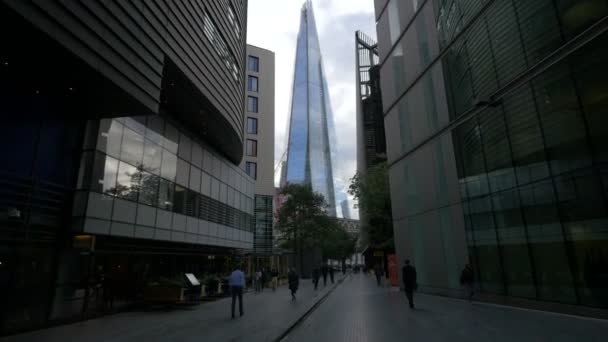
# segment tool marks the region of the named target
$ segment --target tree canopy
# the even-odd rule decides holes
[[[282,246],[293,250],[300,255],[304,249],[321,248],[324,258],[340,260],[350,257],[354,251],[354,240],[334,218],[327,215],[327,203],[322,195],[313,191],[311,185],[290,183],[282,187],[281,194],[286,197],[277,214],[277,229],[280,233]]]
[[[358,201],[358,206],[361,210],[364,221],[362,221],[362,228],[365,232],[369,243],[375,246],[382,247],[394,247],[393,232],[392,213],[388,172],[388,167],[386,163],[382,163],[368,169],[365,174],[357,173],[351,180],[348,192]]]

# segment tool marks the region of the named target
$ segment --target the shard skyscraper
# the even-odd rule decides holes
[[[311,184],[314,191],[323,194],[329,205],[328,212],[331,216],[336,216],[336,210],[333,167],[335,140],[335,131],[328,88],[322,63],[322,58],[312,5],[311,1],[306,1],[302,7],[299,31],[297,38],[297,43],[287,139],[287,157],[282,174],[281,185],[286,182]]]

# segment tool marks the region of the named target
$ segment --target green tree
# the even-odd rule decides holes
[[[328,218],[328,222],[326,225],[327,229],[321,245],[322,247],[324,257],[342,262],[346,259],[352,256],[355,252],[357,238],[348,233],[338,222],[335,218]]]
[[[284,248],[292,249],[295,253],[299,260],[299,268],[302,269],[303,265],[303,251],[309,249],[321,246],[322,241],[328,236],[329,231],[333,229],[333,225],[326,214],[327,203],[322,195],[313,191],[311,185],[303,184],[289,183],[282,188],[281,193],[286,199],[282,204],[277,214],[277,229],[280,234],[281,243]]]
[[[392,216],[389,181],[388,176],[388,167],[386,163],[382,163],[370,168],[363,174],[357,173],[351,180],[348,192],[358,201],[358,207],[361,209],[364,220],[362,227],[370,244],[378,247],[385,247],[394,248]]]

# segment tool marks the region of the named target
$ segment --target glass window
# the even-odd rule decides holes
[[[255,72],[259,72],[259,58],[254,56],[250,56],[252,55],[248,56],[248,70],[251,71]]]
[[[125,117],[125,118],[124,122],[126,127],[128,127],[133,130],[139,134],[143,136],[145,134],[146,130],[146,117],[144,116],[133,116],[131,117]]]
[[[121,161],[119,164],[117,180],[115,188],[115,192],[116,196],[129,200],[136,201],[137,199],[139,183],[139,179],[141,178],[141,172],[135,167],[131,165]]]
[[[163,209],[168,210],[173,210],[174,192],[174,184],[161,178],[160,182],[158,200],[158,206]]]
[[[142,168],[157,175],[159,175],[161,171],[162,149],[160,146],[146,139],[145,141],[143,162]]]
[[[174,154],[177,154],[178,150],[178,146],[179,132],[174,126],[168,123],[166,123],[165,127],[164,142],[163,146],[168,150]]]
[[[250,176],[255,179],[257,179],[257,164],[254,162],[246,162],[246,173]]]
[[[191,161],[192,144],[191,139],[187,136],[183,134],[180,134],[180,138],[178,152],[178,156],[183,159],[187,161]]]
[[[118,160],[105,155],[101,153],[96,153],[95,156],[94,166],[91,179],[91,191],[107,194],[115,194],[116,181],[118,169]]]
[[[258,111],[258,99],[257,97],[249,96],[247,98],[247,111],[255,113],[259,112]]]
[[[123,129],[123,125],[117,121],[112,119],[100,119],[99,136],[97,142],[97,149],[104,152],[109,155],[119,159],[120,156],[120,149],[122,138]]]
[[[173,208],[173,212],[182,214],[186,214],[187,193],[187,189],[181,186],[175,184],[174,199]]]
[[[166,179],[173,181],[175,180],[177,167],[177,156],[174,154],[166,150],[163,150],[162,155],[161,176]]]
[[[241,30],[233,6],[229,2],[228,7],[228,19],[230,23],[237,38],[238,39],[240,39]]]
[[[185,214],[189,216],[195,217],[199,217],[200,203],[200,196],[197,192],[189,190],[187,190],[187,196],[186,209]]]
[[[553,174],[557,175],[564,172],[589,165],[591,161],[586,139],[586,132],[572,78],[568,67],[563,64],[549,70],[533,81],[534,89],[536,93],[536,101],[544,134],[545,142]]]
[[[258,132],[258,122],[257,118],[253,118],[249,117],[247,119],[247,133],[250,134],[257,134]]]
[[[224,38],[211,18],[205,10],[203,19],[204,23],[204,28],[203,30],[205,35],[218,54],[220,58],[225,65],[228,70],[235,80],[238,81],[240,77],[239,71],[238,67],[236,63],[236,59],[233,54],[229,49]]]
[[[177,166],[176,179],[176,183],[186,187],[188,186],[190,170],[190,164],[180,158],[178,158]]]
[[[158,201],[158,194],[160,177],[147,172],[140,172],[141,177],[139,187],[139,202],[144,204],[154,206]]]
[[[258,92],[258,78],[254,76],[249,75],[248,77],[247,90],[253,92]]]
[[[201,184],[200,188],[201,193],[207,196],[210,196],[211,194],[211,187],[210,182],[211,182],[209,174],[205,173],[207,172],[202,172],[201,179]]]
[[[246,152],[248,156],[257,156],[257,140],[247,139],[246,148]]]
[[[159,116],[150,116],[147,120],[146,130],[145,137],[149,139],[158,145],[162,145],[163,143],[164,120]]]
[[[190,169],[190,173],[189,188],[197,192],[200,192],[201,172],[198,168],[197,168],[193,166]]]
[[[144,140],[142,135],[129,128],[125,127],[123,134],[122,146],[121,155],[120,159],[129,163],[132,165],[141,165],[143,157],[143,150]]]

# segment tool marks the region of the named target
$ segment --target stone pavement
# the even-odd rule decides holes
[[[478,303],[472,304],[462,300],[435,296],[415,294],[416,311],[409,311],[404,293],[394,289],[376,287],[375,278],[361,274],[354,274],[348,278],[309,316],[283,340],[292,342],[307,341],[357,342],[370,341],[410,341],[414,342],[451,341],[514,341],[518,342],[535,341],[578,341],[608,341],[608,321]]]
[[[244,316],[234,320],[230,320],[230,298],[204,303],[200,305],[171,310],[145,311],[134,311],[117,314],[73,324],[1,338],[0,342],[9,342],[42,341],[48,342],[83,341],[91,342],[100,341],[135,341],[142,342],[165,341],[230,341],[265,342],[274,341],[299,319],[325,295],[333,287],[329,284],[325,287],[321,284],[318,291],[313,291],[311,279],[300,280],[300,285],[296,301],[291,301],[290,291],[284,286],[273,293],[271,289],[266,289],[260,295],[250,292],[244,295]]]

